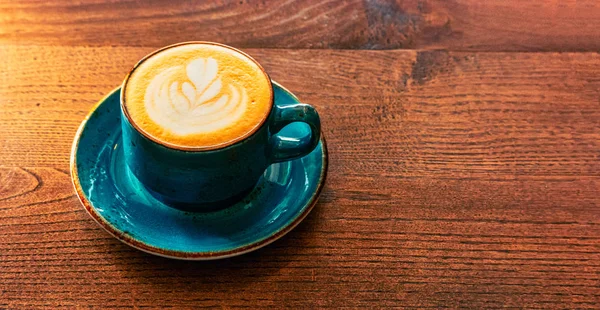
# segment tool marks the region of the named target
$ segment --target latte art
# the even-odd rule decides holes
[[[180,135],[185,135],[219,130],[237,121],[243,116],[248,104],[248,97],[245,89],[233,84],[225,85],[219,75],[218,62],[212,58],[199,58],[193,60],[186,66],[179,66],[168,68],[154,77],[146,89],[145,100],[146,111],[152,120],[165,129]],[[176,77],[184,70],[189,81],[178,81]]]
[[[171,148],[190,151],[213,150],[233,144],[248,137],[258,130],[269,116],[273,103],[273,92],[270,80],[260,65],[249,56],[233,48],[222,45],[200,42],[176,44],[155,52],[146,57],[136,65],[124,82],[121,99],[124,114],[135,128],[150,140]]]

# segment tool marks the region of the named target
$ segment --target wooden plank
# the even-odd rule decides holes
[[[194,263],[173,261],[151,256],[127,247],[104,232],[87,216],[72,193],[68,174],[64,171],[46,168],[1,168],[0,181],[12,190],[2,192],[0,199],[0,222],[4,233],[0,235],[0,289],[5,305],[11,307],[92,305],[114,307],[217,306],[340,307],[404,305],[418,307],[462,306],[467,307],[530,306],[594,307],[600,299],[600,216],[597,212],[599,177],[555,182],[412,179],[385,177],[375,180],[369,177],[349,176],[334,173],[315,211],[290,235],[263,250],[242,257],[216,262]]]
[[[597,54],[465,53],[398,51],[248,50],[263,64],[274,79],[282,83],[321,111],[325,132],[330,140],[334,163],[331,168],[350,175],[422,177],[508,179],[552,179],[599,175],[598,159],[600,116],[597,99],[600,95],[600,79],[597,74],[600,58]],[[0,70],[8,73],[1,77],[0,94],[2,101],[0,128],[3,138],[0,164],[15,166],[37,166],[67,169],[69,149],[75,132],[80,122],[94,103],[119,84],[131,65],[152,49],[146,48],[122,48],[5,46],[0,49]]]
[[[54,45],[126,45],[158,47],[178,42],[194,40],[216,41],[236,46],[339,48],[351,48],[355,41],[360,41],[360,33],[366,23],[361,1],[222,1],[153,1],[149,2],[92,0],[67,2],[57,1],[0,1],[0,41]]]
[[[478,308],[513,307],[595,308],[600,301],[600,197],[600,161],[599,55],[595,53],[469,53],[434,51],[361,51],[248,49],[278,81],[320,110],[330,150],[329,179],[316,209],[296,230],[271,246],[251,254],[223,261],[199,263],[173,261],[151,256],[125,246],[101,230],[85,213],[74,195],[68,174],[68,153],[75,130],[93,103],[121,82],[129,67],[152,47],[63,47],[4,45],[0,51],[0,109],[0,293],[0,308],[100,306],[113,308],[162,307],[190,308],[196,306],[317,308],[405,306],[423,308],[456,307]]]
[[[125,0],[106,1],[98,0],[74,1],[0,1],[0,42],[9,43],[47,45],[140,46],[158,47],[182,41],[197,40],[216,41],[244,48],[308,48],[331,49],[444,49],[456,51],[600,51],[600,3],[593,0],[567,1],[542,1],[498,0],[490,1],[468,0],[418,0],[396,1],[391,0],[305,1],[213,1],[209,2],[167,1],[140,2]]]

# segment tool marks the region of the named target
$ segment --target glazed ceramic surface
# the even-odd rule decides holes
[[[81,126],[74,142],[71,157],[71,169],[73,181],[79,198],[90,215],[103,227],[121,241],[137,248],[154,254],[181,259],[214,259],[238,255],[261,247],[277,239],[297,225],[310,211],[315,204],[326,177],[327,165],[326,143],[322,137],[316,148],[306,156],[294,160],[271,164],[262,174],[253,190],[225,209],[211,212],[186,212],[175,209],[151,195],[125,165],[121,128],[120,89],[116,89],[99,103]],[[297,97],[274,82],[275,105],[287,105],[297,103]],[[304,123],[292,123],[281,131],[282,136],[305,136],[311,129]]]
[[[319,144],[320,132],[320,121],[318,113],[312,106],[293,100],[279,89],[279,100],[275,99],[275,91],[269,81],[269,100],[273,98],[269,105],[270,112],[251,135],[229,146],[206,150],[196,150],[182,149],[157,140],[148,135],[132,121],[126,109],[125,96],[121,93],[122,146],[125,160],[133,175],[158,198],[172,206],[191,211],[204,211],[217,209],[248,194],[268,166],[274,163],[295,159],[309,154]],[[263,71],[264,77],[268,77],[262,68],[249,56],[238,50],[221,44],[206,42],[183,42],[160,49],[148,55],[135,66],[132,72],[149,58],[171,48],[191,44],[204,44],[213,45],[232,50],[254,62]],[[294,125],[289,131],[278,132],[292,122],[304,122],[305,126]],[[127,87],[130,73],[123,85]]]

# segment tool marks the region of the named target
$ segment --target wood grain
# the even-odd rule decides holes
[[[599,217],[590,209],[573,207],[573,202],[584,196],[593,197],[598,187],[597,180],[586,179],[568,182],[531,182],[527,185],[510,182],[382,179],[399,193],[370,193],[359,188],[376,188],[363,178],[339,176],[331,180],[317,209],[307,220],[288,236],[263,250],[239,258],[207,263],[178,262],[150,256],[121,244],[99,228],[84,212],[70,190],[70,180],[65,172],[54,169],[34,169],[2,168],[3,185],[28,188],[18,193],[3,193],[0,217],[5,232],[0,236],[1,289],[7,306],[67,306],[84,305],[114,307],[213,306],[341,307],[378,306],[451,307],[546,306],[592,308],[597,304],[600,293]],[[531,203],[527,195],[538,194],[536,203]],[[55,192],[55,199],[43,196],[47,192]]]
[[[75,198],[68,174],[68,153],[75,130],[94,102],[118,85],[133,63],[153,48],[149,47],[107,47],[4,45],[0,49],[0,93],[0,308],[106,307],[111,308],[204,307],[275,308],[442,308],[596,308],[600,301],[600,116],[599,54],[593,53],[480,53],[433,51],[340,51],[330,50],[248,49],[274,77],[320,111],[330,150],[329,179],[317,207],[297,229],[269,247],[241,257],[215,262],[178,262],[151,256],[117,242],[90,219]]]
[[[446,49],[456,51],[598,51],[600,47],[600,3],[593,0],[566,1],[472,0],[429,0],[267,1],[156,1],[104,0],[68,1],[4,1],[0,2],[0,42],[43,45],[140,46],[158,47],[182,41],[197,40],[216,41],[243,48],[403,49]]]

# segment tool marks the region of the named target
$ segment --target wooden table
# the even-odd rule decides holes
[[[123,308],[172,307],[321,308],[460,307],[597,308],[600,304],[600,54],[600,3],[592,0],[571,1],[469,0],[439,1],[222,1],[218,3],[102,1],[1,1],[0,9],[0,308]],[[240,47],[256,57],[274,78],[319,109],[330,152],[329,178],[318,205],[305,221],[291,233],[270,246],[242,257],[212,262],[182,262],[155,257],[130,248],[108,235],[86,214],[73,192],[68,170],[70,146],[77,127],[94,103],[120,83],[131,65],[156,47],[187,40],[212,40]]]

